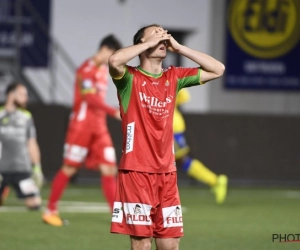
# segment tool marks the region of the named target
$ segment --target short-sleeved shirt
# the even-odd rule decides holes
[[[143,70],[139,67],[133,67],[127,66],[124,75],[119,79],[113,79],[118,91],[121,117],[122,116],[123,150],[119,168],[128,170],[152,173],[166,173],[176,171],[174,152],[173,133],[173,116],[177,93],[181,88],[200,85],[200,78],[201,68],[192,68],[170,67],[164,70],[159,74],[151,74]]]
[[[18,109],[14,112],[10,112],[6,111],[2,106],[0,109],[0,172],[3,173],[26,172],[31,172],[31,162],[28,150],[28,139],[36,137],[36,131],[32,117],[30,112],[22,109]]]

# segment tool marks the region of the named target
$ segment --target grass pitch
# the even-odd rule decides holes
[[[300,234],[300,190],[292,189],[230,189],[226,203],[220,206],[215,204],[212,194],[205,188],[180,188],[182,205],[185,209],[183,215],[185,236],[181,240],[180,250],[244,250],[251,249],[255,250],[272,249],[300,249],[300,242],[284,243],[272,242],[272,234]],[[60,228],[55,228],[42,223],[40,212],[29,212],[24,209],[21,202],[16,199],[13,193],[11,193],[4,207],[0,208],[0,250],[111,250],[130,250],[129,240],[127,236],[110,234],[109,231],[111,218],[101,192],[97,187],[90,187],[72,186],[67,189],[60,204],[61,215],[70,221],[70,225]],[[47,198],[49,192],[48,188],[44,188],[42,195],[43,199]]]

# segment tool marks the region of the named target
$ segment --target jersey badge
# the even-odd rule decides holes
[[[84,89],[88,89],[92,88],[92,81],[89,79],[85,79],[87,80],[84,80],[82,85]]]

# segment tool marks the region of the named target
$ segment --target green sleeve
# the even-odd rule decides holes
[[[127,67],[126,65],[124,74],[122,77],[115,79],[117,78],[113,78],[113,81],[118,91],[119,98],[120,104],[122,107],[125,113],[126,113],[129,105],[130,97],[132,88],[133,76],[134,75],[129,72],[128,65]]]
[[[200,78],[201,74],[201,68],[178,68],[178,79],[177,92],[183,88],[187,87],[196,86],[201,84]]]
[[[126,89],[132,80],[132,76],[129,71],[128,68],[128,66],[125,66],[125,70],[123,76],[122,76],[118,78],[112,78],[115,85],[118,91],[122,91]]]

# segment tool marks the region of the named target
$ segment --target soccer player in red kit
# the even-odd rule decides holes
[[[85,61],[78,69],[76,73],[75,88],[75,98],[66,138],[64,149],[64,160],[63,165],[56,175],[53,181],[48,203],[47,208],[41,219],[46,223],[55,226],[63,226],[65,221],[60,218],[57,208],[57,204],[70,179],[78,170],[78,168],[84,164],[88,168],[94,170],[100,170],[102,188],[108,203],[112,210],[116,187],[116,183],[115,176],[117,172],[115,152],[111,138],[107,128],[106,119],[107,114],[120,120],[120,114],[118,109],[108,106],[105,102],[106,93],[108,85],[108,59],[115,51],[121,48],[120,42],[111,34],[103,39],[100,43],[99,49],[93,57]]]
[[[215,59],[203,53],[194,50],[180,44],[159,25],[150,25],[139,30],[134,37],[134,45],[117,51],[109,58],[109,70],[118,92],[122,120],[123,144],[123,152],[119,168],[117,183],[117,189],[112,217],[111,232],[130,235],[131,241],[131,250],[150,250],[152,238],[155,238],[157,250],[179,250],[179,239],[183,234],[183,225],[181,205],[178,190],[174,151],[173,131],[172,127],[176,96],[179,90],[186,87],[198,86],[221,76],[225,69],[224,65]],[[198,64],[199,68],[183,68],[171,67],[167,69],[162,69],[162,62],[167,54],[167,50],[183,55]],[[136,67],[125,65],[137,55],[140,60],[140,65]]]

